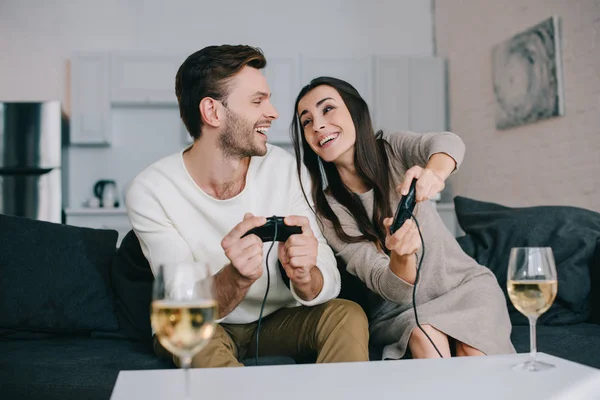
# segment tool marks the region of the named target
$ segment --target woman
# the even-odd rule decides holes
[[[338,257],[345,262],[347,271],[361,280],[371,292],[369,310],[371,341],[376,348],[383,348],[382,359],[399,359],[404,357],[408,349],[413,358],[464,356],[511,353],[515,351],[510,340],[511,326],[504,296],[493,274],[464,253],[429,201],[425,201],[444,189],[444,180],[459,167],[464,154],[464,145],[459,137],[449,132],[418,135],[410,132],[387,135],[374,132],[366,103],[350,84],[336,78],[323,77],[312,80],[298,95],[295,105],[295,115],[291,130],[300,174],[302,160],[312,179],[312,197],[326,238]],[[415,222],[408,220],[392,236],[389,230],[394,212],[402,194],[406,194],[413,179],[417,179],[416,190],[417,205],[414,212],[424,242],[424,254],[418,228]],[[418,262],[423,254],[416,298],[418,320],[423,329],[417,327],[412,298]]]

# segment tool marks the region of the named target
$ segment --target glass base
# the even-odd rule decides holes
[[[512,367],[517,371],[532,372],[536,372],[543,371],[555,368],[555,365],[535,360],[530,360],[523,363],[518,364]]]

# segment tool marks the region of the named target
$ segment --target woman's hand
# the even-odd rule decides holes
[[[398,230],[391,236],[389,229],[393,222],[393,218],[385,218],[383,222],[386,229],[386,235],[385,244],[387,249],[401,257],[405,257],[413,255],[422,247],[421,239],[415,222],[411,219],[406,220]]]
[[[417,179],[416,188],[416,201],[420,202],[434,197],[445,188],[444,179],[437,174],[431,169],[418,166],[414,166],[407,170],[404,181],[396,187],[396,191],[403,195],[407,194],[413,179]]]
[[[407,170],[404,181],[396,189],[402,196],[407,194],[413,179],[418,179],[416,186],[416,201],[419,202],[432,198],[444,189],[445,185],[445,181],[456,168],[456,162],[452,157],[445,153],[440,152],[432,155],[424,168],[418,166],[414,166]]]
[[[406,220],[399,229],[391,236],[389,229],[393,222],[393,218],[387,218],[383,220],[386,233],[385,246],[391,251],[390,262],[390,268],[394,274],[408,283],[413,284],[416,278],[416,257],[413,256],[422,246],[421,239],[415,222],[411,219]]]

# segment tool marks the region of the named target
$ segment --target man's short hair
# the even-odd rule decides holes
[[[203,123],[199,109],[200,101],[207,96],[221,101],[226,105],[228,94],[228,83],[246,65],[260,70],[266,66],[266,59],[261,49],[245,45],[221,45],[206,47],[190,55],[183,63],[176,74],[175,87],[181,118],[194,141],[201,136]]]

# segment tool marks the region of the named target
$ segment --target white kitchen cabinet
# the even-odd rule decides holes
[[[386,132],[392,132],[403,130],[410,129],[410,102],[411,102],[409,65],[411,59],[407,57],[375,57],[374,68],[374,91],[375,95],[374,106],[371,112],[376,130],[382,129]]]
[[[272,92],[272,101],[279,113],[279,119],[274,122],[269,132],[269,142],[283,146],[290,145],[289,128],[294,111],[294,101],[301,88],[317,76],[332,76],[348,81],[357,89],[369,106],[375,128],[388,131],[409,130],[420,132],[447,130],[445,61],[435,57],[390,56],[373,55],[341,58],[309,57],[299,55],[295,57],[271,57],[264,72]],[[72,120],[71,143],[82,145],[108,145],[112,144],[111,107],[130,106],[172,107],[178,105],[175,93],[175,74],[187,56],[183,54],[161,54],[134,52],[77,52],[72,57]],[[182,124],[176,128],[181,130],[183,143],[192,143]]]
[[[420,133],[447,130],[446,113],[446,93],[445,60],[435,57],[397,57],[375,56],[374,67],[375,71],[374,84],[375,101],[373,113],[376,127],[388,131],[409,130]]]
[[[352,58],[302,58],[302,86],[306,85],[314,78],[322,76],[328,76],[344,80],[351,84],[360,94],[366,102],[371,110],[373,106],[373,59],[370,55]]]
[[[446,90],[445,67],[445,59],[433,57],[410,58],[409,78],[410,86],[410,130],[417,132],[431,132],[447,130],[446,105]]]
[[[67,225],[99,229],[107,229],[116,230],[118,234],[117,246],[119,246],[123,238],[132,229],[125,207],[111,209],[107,208],[71,208],[65,210],[66,220]]]
[[[114,52],[111,56],[111,104],[116,105],[177,105],[177,99],[175,93],[175,79],[177,71],[186,58],[184,54],[158,54],[142,53]]]
[[[301,85],[299,71],[299,62],[298,58],[289,57],[291,58],[271,58],[267,60],[267,66],[264,72],[272,94],[271,101],[279,113],[279,118],[273,122],[271,127],[268,132],[268,142],[275,144],[289,144],[291,141],[289,132],[289,128],[294,114],[294,105],[296,97],[301,89]]]
[[[446,116],[446,89],[445,60],[435,57],[389,56],[374,55],[367,57],[345,58],[305,58],[302,62],[302,85],[308,84],[310,80],[318,76],[331,76],[345,80],[355,87],[368,104],[375,128],[387,131],[409,130],[418,132],[442,131],[447,129]]]
[[[110,145],[112,140],[110,122],[110,57],[108,53],[96,52],[79,52],[74,54],[71,59],[71,118],[70,143],[77,145]]]

